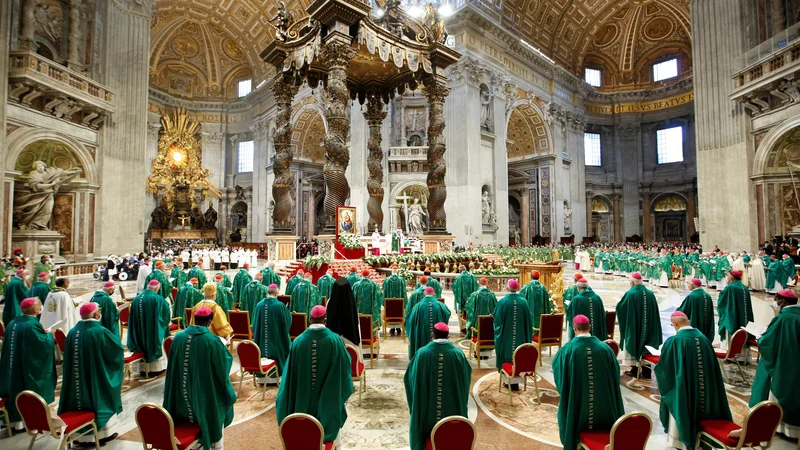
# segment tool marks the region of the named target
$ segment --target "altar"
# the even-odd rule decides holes
[[[521,286],[524,286],[531,282],[531,272],[535,270],[540,272],[540,281],[550,293],[550,296],[554,298],[558,306],[558,312],[564,312],[563,300],[564,286],[563,276],[564,274],[564,266],[556,261],[552,263],[523,263],[515,264],[515,267],[519,269],[519,281]]]

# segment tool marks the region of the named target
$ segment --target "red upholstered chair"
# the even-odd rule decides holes
[[[359,314],[359,321],[361,340],[361,349],[365,348],[370,350],[370,368],[374,368],[374,357],[379,354],[380,348],[380,343],[378,337],[378,332],[379,328],[372,328],[372,315]]]
[[[135,420],[141,434],[144,449],[163,450],[185,450],[194,446],[199,442],[201,431],[199,425],[190,422],[178,424],[174,424],[173,420],[168,412],[160,406],[148,402],[138,407],[135,414]]]
[[[746,341],[749,351],[751,352],[755,352],[757,356],[757,362],[760,362],[760,353],[758,347],[758,340],[755,338],[751,338]],[[1,343],[2,339],[0,339]]]
[[[61,329],[56,329],[53,334],[54,336],[54,340],[56,344],[57,354],[57,359],[59,363],[63,361],[63,357],[64,349],[66,341],[66,336],[65,332]]]
[[[291,296],[289,295],[278,295],[277,298],[277,300],[284,304],[288,309],[289,305],[289,304],[291,300]]]
[[[307,315],[304,313],[299,313],[291,312],[291,323],[289,333],[291,342],[292,341],[305,331],[307,327]]]
[[[619,355],[620,349],[619,344],[615,341],[611,339],[609,339],[604,341],[612,350],[614,353],[615,357]]]
[[[528,377],[533,379],[535,388],[536,402],[539,403],[539,392],[536,371],[536,364],[539,357],[538,349],[531,343],[521,344],[514,352],[511,363],[503,363],[499,374],[500,378],[499,388],[499,392],[502,392],[502,387],[504,380],[508,385],[509,403],[513,403],[511,384],[511,378],[516,377],[522,377],[524,385],[524,390],[527,391],[527,381]]]
[[[11,437],[13,434],[13,427],[9,426],[10,420],[8,412],[6,406],[7,399],[3,397],[0,397],[0,412],[4,419],[4,423],[8,432],[8,437]]]
[[[403,327],[405,312],[404,300],[401,298],[385,298],[385,302],[383,326],[383,336],[387,337],[387,326],[398,325],[401,327],[401,331],[404,342],[406,341],[406,335],[405,330]]]
[[[610,431],[606,430],[596,430],[580,432],[580,445],[579,450],[645,450],[652,428],[652,424],[650,419],[645,413],[627,413],[621,417],[615,422]]]
[[[700,422],[700,431],[697,438],[698,446],[702,443],[715,443],[727,450],[736,450],[747,448],[759,447],[765,449],[770,447],[776,431],[783,417],[783,410],[777,402],[763,401],[751,408],[744,419],[742,428],[733,422],[725,420],[706,420]],[[730,438],[729,433],[741,429],[741,434],[738,439]]]
[[[334,442],[323,442],[324,436],[324,431],[322,426],[318,420],[311,415],[300,413],[296,413],[288,416],[280,423],[280,436],[284,450],[335,450],[335,446]]]
[[[478,315],[477,328],[471,326],[472,336],[470,343],[470,358],[476,357],[478,369],[480,369],[481,359],[481,350],[487,350],[494,349],[494,332],[493,315]]]
[[[120,339],[123,334],[123,329],[128,328],[129,317],[130,313],[130,303],[125,308],[121,309],[119,313],[120,327]],[[126,302],[121,302],[117,304],[120,306]]]
[[[237,397],[239,396],[243,379],[247,373],[253,374],[253,385],[257,388],[256,375],[268,376],[271,374],[278,379],[278,385],[280,382],[276,361],[268,362],[267,358],[262,359],[260,347],[251,340],[246,340],[241,342],[237,348],[237,352],[240,362],[240,380],[237,392]],[[265,381],[262,391],[262,399],[264,401],[267,385]]]
[[[250,315],[248,311],[229,310],[228,313],[229,322],[233,330],[230,337],[230,345],[232,349],[236,341],[251,340],[253,336],[251,329]]]
[[[642,367],[648,367],[652,369],[660,361],[660,356],[649,354],[643,354],[638,361],[637,368],[638,366],[636,378],[629,381],[626,385],[633,388],[641,388],[638,383],[639,383],[641,379]]]
[[[193,325],[193,308],[185,308],[185,312],[186,322],[185,326],[187,327],[191,325]]]
[[[29,446],[29,450],[33,447],[35,441],[40,434],[49,434],[60,441],[59,450],[63,450],[74,440],[89,433],[94,435],[96,450],[100,449],[99,439],[97,433],[97,428],[94,422],[95,418],[94,412],[88,411],[67,411],[57,415],[66,426],[63,430],[55,425],[48,406],[42,397],[32,391],[27,390],[18,394],[16,398],[16,405],[26,429],[26,434],[33,436]],[[89,427],[91,427],[82,433],[78,431]]]
[[[124,300],[122,301],[128,302],[132,301],[135,297],[136,296],[129,296],[131,297],[126,296],[124,288],[121,284],[119,287],[120,297]]]
[[[170,353],[171,349],[171,346],[174,340],[174,336],[170,336],[166,338],[165,338],[163,342],[163,350],[166,357],[169,358]]]
[[[608,332],[608,339],[613,340],[615,335],[616,315],[616,311],[606,311],[606,324]]]
[[[144,352],[134,352],[130,356],[124,357],[124,378],[132,379],[131,367],[133,363],[140,361],[144,361]],[[147,378],[149,370],[146,369],[146,378]]]
[[[362,393],[366,391],[366,377],[365,366],[360,357],[358,348],[350,344],[346,344],[346,348],[351,360],[351,374],[353,383],[359,382],[358,392],[359,396],[359,405],[361,402]]]
[[[544,314],[540,315],[540,329],[533,328],[538,332],[533,338],[533,343],[537,348],[541,357],[541,350],[545,347],[549,349],[549,356],[552,357],[552,347],[556,346],[559,350],[562,345],[563,334],[562,333],[563,329],[564,314]],[[540,356],[538,365],[543,366],[542,359]]]
[[[449,416],[438,421],[432,430],[430,439],[427,440],[426,446],[426,450],[473,450],[475,447],[476,435],[476,431],[473,424],[466,418],[459,416]]]
[[[327,302],[328,300],[326,296],[321,296],[321,304],[323,307],[327,307]]]
[[[743,329],[740,329],[734,332],[729,343],[727,351],[715,349],[715,354],[723,370],[722,371],[726,381],[728,380],[728,375],[725,366],[724,361],[732,361],[737,365],[741,377],[744,382],[747,382],[746,377],[737,359],[744,350],[744,345],[746,344],[748,336],[747,332]]]
[[[173,287],[171,291],[172,299],[173,303],[177,298],[177,295],[179,291],[177,288]]]

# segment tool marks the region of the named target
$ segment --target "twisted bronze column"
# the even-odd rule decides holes
[[[369,173],[367,184],[369,195],[367,207],[369,214],[369,218],[367,234],[375,229],[375,225],[382,232],[383,217],[382,202],[384,197],[382,164],[383,156],[381,144],[381,125],[387,114],[383,109],[383,104],[379,96],[373,96],[368,99],[367,108],[364,115],[369,127],[369,135],[368,144],[369,155],[367,161],[367,166]]]
[[[321,58],[329,69],[326,90],[328,102],[325,106],[325,114],[328,127],[324,142],[326,149],[326,160],[323,171],[326,193],[324,201],[324,210],[326,218],[325,229],[327,233],[335,231],[336,212],[338,206],[343,206],[349,194],[349,185],[345,175],[345,171],[349,163],[349,140],[350,119],[348,113],[349,93],[346,81],[346,70],[350,60],[354,57],[356,52],[347,42],[338,39],[329,41],[322,46]]]
[[[283,81],[282,74],[278,74],[272,90],[277,105],[276,126],[274,138],[275,157],[273,163],[274,178],[272,188],[272,193],[275,204],[273,212],[273,230],[279,234],[291,234],[293,229],[290,217],[292,210],[291,190],[294,189],[294,178],[290,169],[293,159],[293,152],[291,146],[291,108],[292,102],[299,88]]]
[[[446,217],[444,206],[447,195],[445,182],[446,168],[444,157],[446,149],[443,132],[445,126],[444,115],[444,102],[449,92],[449,88],[440,82],[432,79],[425,83],[423,90],[428,99],[429,113],[428,141],[429,145],[427,157],[429,168],[427,179],[427,183],[429,191],[428,210],[430,223],[428,231],[429,234],[447,234]]]

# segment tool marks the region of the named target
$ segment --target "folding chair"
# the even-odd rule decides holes
[[[94,435],[96,450],[101,449],[95,423],[95,413],[91,411],[80,410],[72,411],[65,411],[57,416],[66,426],[63,431],[55,426],[50,410],[43,398],[33,391],[27,390],[18,394],[16,398],[16,405],[28,435],[32,436],[28,449],[31,450],[38,436],[48,434],[60,441],[59,450],[63,450],[73,441],[89,433]],[[89,429],[81,433],[80,430]]]
[[[539,403],[539,395],[538,382],[536,378],[536,365],[539,355],[538,349],[532,343],[525,343],[516,348],[513,354],[511,363],[502,363],[500,374],[499,392],[502,392],[502,386],[504,381],[506,382],[509,396],[510,403],[513,403],[511,384],[511,378],[518,377],[522,377],[524,385],[524,390],[527,391],[527,380],[529,376],[533,379],[535,388],[536,402]]]
[[[361,338],[361,349],[365,348],[370,350],[370,368],[374,368],[374,357],[380,352],[380,343],[377,334],[379,327],[372,328],[372,315],[359,314],[359,322]]]
[[[770,448],[777,429],[782,420],[783,414],[782,408],[777,402],[763,401],[751,408],[744,419],[741,427],[730,421],[724,420],[705,420],[700,422],[700,431],[697,438],[697,450],[701,444],[710,442],[721,446],[726,450],[739,450],[743,448],[750,448],[759,447],[763,449]],[[730,432],[741,430],[739,439],[729,437]]]
[[[481,350],[490,350],[495,348],[494,341],[494,332],[493,315],[478,315],[477,328],[471,326],[472,338],[470,341],[470,358],[476,357],[478,369],[480,369],[481,359]]]
[[[548,348],[550,357],[552,357],[552,347],[556,346],[559,350],[562,345],[563,333],[563,329],[564,313],[557,314],[544,314],[540,315],[540,329],[533,328],[539,333],[532,337],[533,343],[539,352],[539,365],[542,366],[542,348]]]
[[[403,326],[405,313],[405,309],[404,300],[401,298],[385,298],[385,305],[383,325],[383,336],[387,337],[387,326],[395,325],[399,325],[401,329],[401,334],[405,343],[406,337],[405,330]]]
[[[442,419],[432,429],[431,436],[427,441],[426,449],[437,450],[475,450],[476,432],[473,424],[466,418],[459,416],[450,416]]]
[[[604,430],[597,430],[585,431],[580,433],[580,439],[579,450],[645,450],[652,428],[652,423],[650,419],[646,414],[635,412],[626,414],[621,417],[615,422],[610,431]]]
[[[199,425],[190,422],[175,424],[169,413],[161,406],[149,403],[145,403],[138,407],[135,413],[135,419],[141,435],[144,449],[175,450],[185,450],[193,447],[199,443],[201,432]]]

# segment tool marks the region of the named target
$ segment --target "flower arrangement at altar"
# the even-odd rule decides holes
[[[553,261],[554,257],[554,251],[558,253],[558,258],[564,260],[574,260],[573,249],[569,246],[561,246],[551,247],[483,247],[477,250],[483,254],[493,254],[500,255],[505,260],[506,264],[511,264],[519,262],[535,262],[548,263]]]
[[[308,255],[303,260],[303,267],[310,270],[319,270],[323,266],[330,263],[330,258],[322,255]]]
[[[397,274],[408,282],[414,280],[415,276],[409,269],[405,267],[402,267],[398,269]]]
[[[338,239],[339,244],[345,249],[352,250],[356,250],[365,248],[361,242],[359,237],[355,235],[341,235]]]
[[[512,276],[519,275],[519,269],[515,267],[511,266],[499,266],[498,268],[480,269],[475,269],[470,272],[477,276],[479,275],[502,276]]]
[[[384,255],[380,256],[367,256],[363,258],[365,263],[374,266],[382,265],[387,266],[398,264],[416,265],[418,263],[422,265],[429,261],[432,263],[450,263],[452,267],[456,267],[460,264],[469,265],[471,261],[477,264],[483,262],[484,259],[482,254],[478,252],[473,251],[471,252],[456,252],[429,254],[403,255],[388,256]]]

